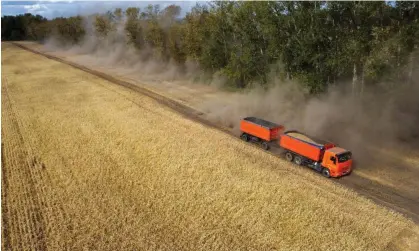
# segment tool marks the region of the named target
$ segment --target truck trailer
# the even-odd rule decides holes
[[[269,150],[271,144],[277,140],[280,133],[283,133],[284,127],[275,123],[270,122],[259,118],[253,117],[247,117],[242,119],[240,123],[241,137],[246,142],[250,141],[258,143],[264,148],[262,149]]]
[[[259,143],[263,149],[268,150],[273,145],[285,150],[285,159],[298,165],[305,165],[321,173],[326,177],[338,177],[346,175],[350,173],[352,169],[352,156],[351,152],[342,148],[338,147],[333,143],[322,140],[316,139],[300,132],[294,130],[284,132],[285,128],[284,126],[254,117],[246,117],[240,121],[241,137],[246,142],[250,141]]]

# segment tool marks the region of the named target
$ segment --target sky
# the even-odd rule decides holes
[[[1,1],[1,15],[15,15],[27,13],[38,14],[47,18],[50,19],[57,17],[66,17],[78,15],[85,15],[97,13],[104,13],[109,10],[113,10],[116,8],[126,9],[128,7],[136,7],[143,8],[150,4],[159,4],[162,9],[172,4],[175,4],[181,7],[182,11],[181,15],[183,16],[188,11],[198,2],[196,1],[119,1],[75,1],[71,0],[65,1],[60,1],[53,0],[49,1]]]

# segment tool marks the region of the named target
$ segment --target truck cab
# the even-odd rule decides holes
[[[322,170],[323,175],[333,177],[337,177],[345,175],[350,173],[352,169],[352,154],[351,152],[339,147],[334,147],[326,150],[323,157],[321,165],[323,166],[323,172]]]

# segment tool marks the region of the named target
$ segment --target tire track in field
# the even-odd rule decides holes
[[[2,134],[4,135],[3,140],[5,147],[4,152],[6,156],[4,166],[4,174],[13,186],[9,186],[7,199],[11,199],[5,202],[7,208],[10,215],[6,217],[10,224],[7,224],[11,227],[11,231],[8,232],[11,240],[11,246],[19,249],[30,248],[30,243],[27,248],[25,240],[31,242],[33,241],[29,238],[25,238],[26,230],[27,225],[22,220],[26,219],[25,210],[27,210],[22,203],[23,198],[27,192],[25,188],[22,188],[22,183],[26,183],[26,180],[21,180],[19,173],[21,166],[17,161],[16,152],[17,151],[13,143],[16,136],[13,129],[13,125],[10,125],[10,109],[7,97],[5,94],[4,81],[3,79],[2,94],[3,94],[2,101]]]
[[[395,189],[386,186],[359,176],[355,172],[350,175],[333,181],[348,188],[349,188],[381,205],[396,211],[410,218],[417,223],[419,223],[419,201],[415,198],[411,198],[403,195]],[[94,70],[82,65],[71,62],[67,60],[38,51],[32,49],[18,43],[12,43],[16,46],[25,50],[73,67],[101,78],[111,83],[122,86],[146,96],[165,106],[170,108],[184,117],[204,125],[211,128],[216,129],[237,138],[230,129],[212,122],[203,117],[203,113],[167,97],[140,86],[121,80],[102,72]],[[267,153],[277,157],[281,157],[274,153],[265,151]]]
[[[2,200],[1,204],[2,208],[1,212],[2,214],[2,225],[1,229],[2,233],[2,243],[1,248],[4,250],[10,250],[11,248],[11,243],[9,229],[10,225],[9,222],[8,217],[5,217],[10,215],[7,202],[9,198],[7,197],[9,192],[9,186],[8,178],[5,174],[5,163],[6,165],[4,154],[4,145],[2,141],[1,146],[1,159],[2,185],[1,183],[2,189],[1,198]],[[4,138],[4,135],[2,135],[2,138]]]
[[[48,174],[45,170],[45,164],[41,162],[32,149],[30,137],[26,137],[22,131],[25,127],[19,116],[18,111],[14,105],[7,88],[8,82],[4,76],[2,88],[2,133],[4,144],[2,148],[3,153],[2,158],[3,184],[6,189],[3,194],[5,197],[4,203],[6,211],[4,217],[7,230],[3,231],[5,238],[8,242],[5,246],[9,245],[8,250],[47,250],[49,245],[55,250],[62,250],[68,247],[68,241],[72,241],[66,230],[71,223],[65,212],[60,196],[54,193],[51,187],[52,182]],[[48,238],[48,234],[60,235],[60,240],[52,244]]]
[[[4,145],[5,162],[3,166],[5,176],[12,186],[8,186],[5,204],[9,215],[5,217],[7,221],[6,225],[10,227],[6,237],[11,239],[11,248],[18,250],[47,250],[45,235],[45,220],[39,210],[40,204],[35,194],[36,192],[29,170],[29,166],[25,164],[25,157],[22,148],[22,139],[10,102],[6,87],[7,84],[4,78],[2,89],[2,123],[2,129]]]
[[[30,167],[29,170],[31,174],[31,179],[37,191],[36,195],[41,205],[41,209],[45,211],[44,213],[50,218],[49,222],[59,222],[62,224],[66,223],[66,227],[69,227],[68,217],[63,205],[60,195],[55,192],[51,189],[52,180],[47,171],[44,170],[48,167],[43,163],[38,154],[34,151],[32,146],[36,146],[29,134],[24,130],[29,128],[19,111],[13,99],[8,92],[7,92],[8,98],[14,113],[14,117],[16,120],[17,127],[24,146],[23,148],[26,158],[26,164]],[[52,204],[48,195],[57,199],[58,204]],[[7,77],[5,78],[5,87],[7,91]],[[61,231],[64,236],[66,232]]]

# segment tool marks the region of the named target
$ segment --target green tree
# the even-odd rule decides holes
[[[202,49],[204,44],[207,40],[210,34],[208,22],[209,22],[209,12],[205,6],[200,6],[198,3],[190,12],[186,14],[185,21],[183,25],[184,33],[184,43],[185,51],[188,57],[194,61],[198,62],[202,55]]]
[[[303,84],[312,93],[319,93],[341,80],[351,80],[352,94],[357,95],[362,94],[365,88],[382,80],[390,83],[396,81],[409,83],[413,81],[413,74],[418,61],[417,53],[419,40],[419,5],[414,2],[397,2],[390,4],[384,1],[372,2],[357,1],[353,2],[248,2],[216,1],[196,6],[183,17],[179,16],[181,10],[179,6],[171,5],[162,10],[159,5],[148,5],[142,12],[137,8],[119,9],[95,16],[93,24],[95,35],[102,39],[108,38],[119,39],[121,34],[116,31],[124,21],[125,39],[144,55],[148,55],[156,60],[167,61],[172,60],[182,66],[186,60],[191,60],[199,64],[202,70],[209,74],[220,73],[230,78],[229,84],[243,89],[253,83],[268,84],[270,76],[279,76],[283,78],[294,79]],[[57,18],[49,21],[40,16],[26,15],[2,16],[2,40],[41,40],[48,36],[55,36],[65,43],[79,43],[86,33],[83,17]]]
[[[110,12],[106,13],[108,14],[102,15],[96,15],[95,18],[94,25],[96,32],[97,36],[102,39],[107,37],[108,36],[110,32],[115,30],[115,27],[113,23],[114,17],[114,15]]]
[[[127,18],[125,25],[125,29],[128,39],[128,41],[132,44],[138,49],[140,50],[144,48],[144,43],[145,45],[143,30],[140,23],[139,17],[140,9],[131,7],[126,9],[125,14]]]

